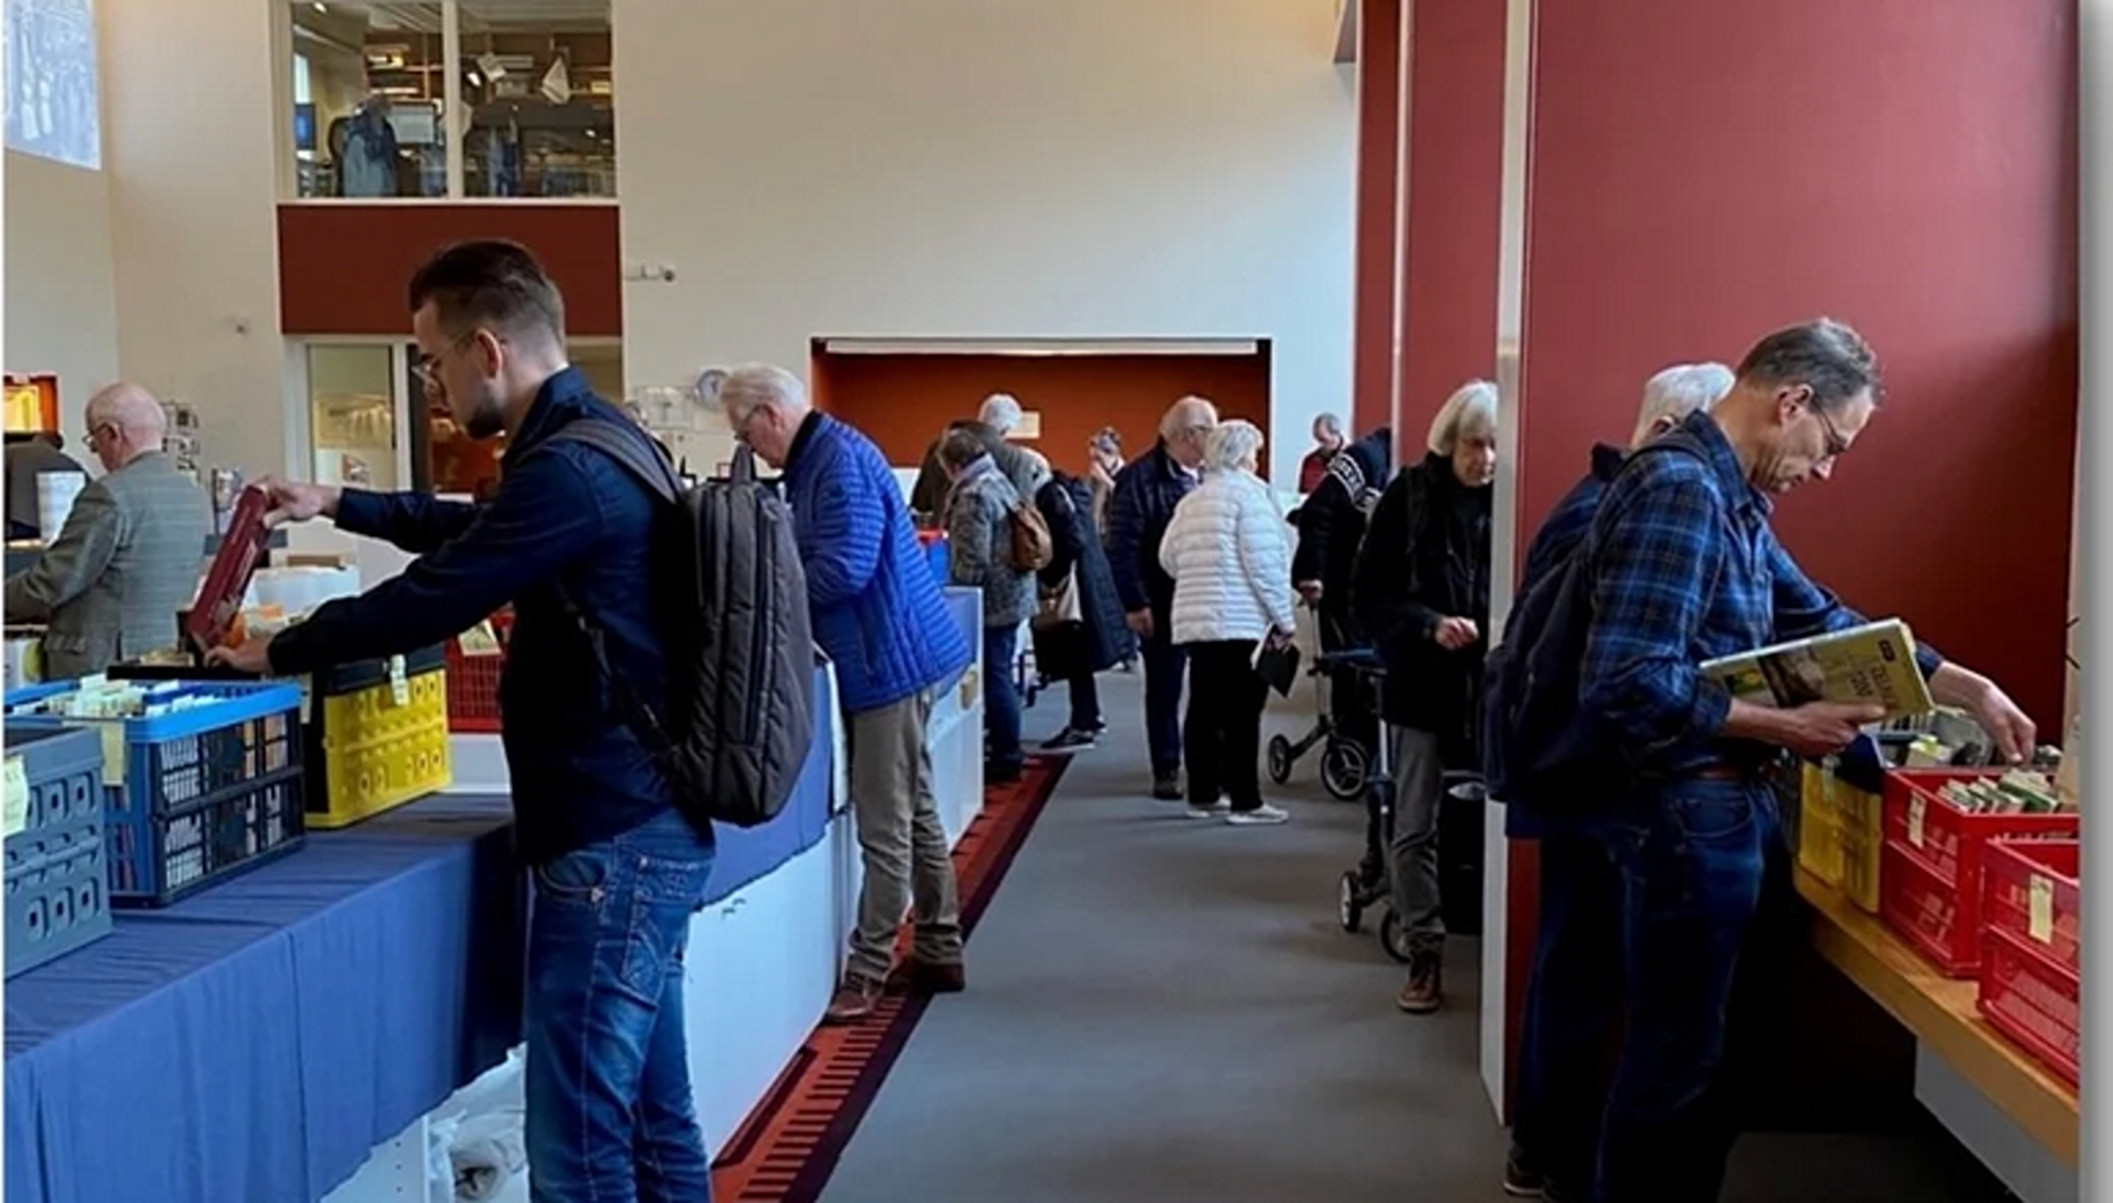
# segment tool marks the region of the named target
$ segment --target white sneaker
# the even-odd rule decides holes
[[[1231,825],[1241,826],[1258,825],[1279,825],[1287,822],[1289,818],[1288,812],[1275,806],[1265,803],[1252,810],[1234,812],[1227,808],[1225,815],[1225,822]]]
[[[1190,806],[1183,807],[1186,817],[1193,820],[1206,820],[1222,818],[1230,815],[1230,804],[1228,799],[1221,797],[1212,806],[1201,808]]]

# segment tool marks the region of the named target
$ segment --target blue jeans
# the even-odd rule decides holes
[[[1623,877],[1605,842],[1581,831],[1548,835],[1539,841],[1539,909],[1537,938],[1524,1005],[1513,1135],[1516,1156],[1573,1197],[1583,1198],[1592,1185],[1606,1091],[1602,1061],[1616,1030],[1621,996]]]
[[[1757,911],[1768,847],[1780,837],[1773,791],[1761,781],[1688,778],[1649,790],[1639,824],[1611,833],[1608,841],[1622,874],[1628,987],[1625,1045],[1606,1108],[1599,1157],[1599,1203],[1710,1203],[1717,1198],[1736,1128],[1721,1091],[1714,1088],[1724,1059],[1729,1003],[1742,949]]]
[[[1154,637],[1144,641],[1141,648],[1146,680],[1145,714],[1150,758],[1154,778],[1172,777],[1181,769],[1183,736],[1180,711],[1187,658],[1186,650],[1169,642],[1171,622],[1169,615],[1154,611]]]
[[[710,1203],[710,1166],[694,1111],[687,1063],[683,1000],[684,956],[691,916],[702,906],[713,859],[713,846],[673,810],[623,834],[534,868],[527,993],[526,1138],[533,1203]]]
[[[988,760],[992,765],[1018,767],[1023,759],[1021,744],[1022,706],[1014,675],[1019,626],[989,626],[984,629],[983,643],[986,690],[985,724]]]

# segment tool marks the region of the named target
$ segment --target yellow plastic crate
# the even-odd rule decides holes
[[[1874,914],[1879,910],[1879,870],[1884,839],[1880,796],[1841,781],[1830,769],[1808,763],[1803,766],[1798,855],[1800,865],[1827,884],[1837,887],[1854,905]]]
[[[309,791],[308,826],[327,829],[346,826],[447,787],[452,781],[447,710],[446,672],[438,667],[406,677],[400,687],[389,679],[356,691],[320,698],[317,749],[324,789]]]

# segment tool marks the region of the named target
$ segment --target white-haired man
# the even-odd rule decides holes
[[[1323,412],[1314,419],[1311,430],[1316,445],[1302,458],[1299,481],[1299,494],[1306,497],[1319,487],[1331,462],[1349,443],[1341,417],[1331,412]]]
[[[1848,326],[1824,318],[1776,331],[1753,345],[1726,396],[1630,458],[1608,487],[1568,565],[1521,600],[1542,611],[1552,583],[1565,586],[1529,656],[1533,694],[1515,700],[1563,715],[1561,727],[1517,755],[1566,758],[1554,767],[1570,784],[1541,801],[1598,838],[1621,870],[1625,1017],[1621,1057],[1599,1124],[1594,1196],[1607,1202],[1716,1198],[1736,1129],[1720,1092],[1732,993],[1772,863],[1781,866],[1781,830],[1769,774],[1785,754],[1814,759],[1841,752],[1884,708],[1826,701],[1778,708],[1737,700],[1697,668],[1711,658],[1857,625],[1863,618],[1804,575],[1769,527],[1774,497],[1828,478],[1865,432],[1883,396],[1876,355]],[[1995,684],[1923,644],[1914,649],[1934,700],[1972,711],[2006,760],[2031,752],[2035,726]],[[1529,794],[1549,778],[1523,777]]]
[[[1163,416],[1155,447],[1121,469],[1110,505],[1107,541],[1108,559],[1130,627],[1139,637],[1146,678],[1146,721],[1155,799],[1185,801],[1179,775],[1182,756],[1180,708],[1187,655],[1171,641],[1171,610],[1175,583],[1160,563],[1159,548],[1176,506],[1198,484],[1207,436],[1218,423],[1218,412],[1210,401],[1192,396],[1177,401]]]
[[[976,434],[1008,480],[1022,498],[1034,498],[1051,477],[1051,468],[1045,457],[1009,437],[1021,422],[1024,413],[1017,399],[1006,393],[993,393],[982,402],[976,418],[954,422],[928,447],[910,498],[910,508],[915,514],[936,518],[944,513],[953,480],[939,460],[939,446],[948,433],[964,429]]]
[[[211,524],[211,506],[200,486],[180,472],[164,452],[165,414],[158,400],[139,384],[117,383],[97,393],[86,406],[87,444],[107,473],[84,487],[58,536],[33,566],[5,581],[5,612],[9,621],[49,623],[43,642],[47,671],[55,680],[100,673],[116,662],[177,644],[176,615],[194,593]]]
[[[1507,826],[1512,837],[1540,840],[1537,943],[1526,996],[1512,1146],[1506,1165],[1505,1188],[1516,1195],[1539,1191],[1558,1202],[1586,1198],[1604,1088],[1598,1068],[1618,1004],[1618,993],[1605,989],[1605,974],[1620,963],[1621,875],[1600,841],[1546,822],[1527,807],[1507,807]],[[1603,494],[1630,454],[1681,425],[1690,414],[1709,411],[1732,387],[1736,375],[1729,366],[1713,362],[1670,366],[1649,378],[1628,446],[1594,445],[1589,472],[1552,510],[1530,544],[1520,588],[1521,595],[1570,554],[1588,530]]]
[[[859,909],[844,978],[824,1018],[831,1024],[855,1023],[871,1016],[894,967],[895,943],[907,908],[915,913],[910,986],[922,993],[951,993],[966,986],[956,881],[932,790],[926,728],[938,691],[970,664],[972,652],[944,606],[939,583],[927,566],[893,475],[879,449],[856,428],[814,410],[801,381],[783,368],[753,364],[729,371],[718,395],[731,428],[766,464],[782,469],[808,589],[814,637],[835,663],[848,731],[852,801],[864,863]]]

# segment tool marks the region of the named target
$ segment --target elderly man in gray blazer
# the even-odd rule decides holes
[[[107,473],[84,488],[60,534],[32,567],[6,580],[4,608],[8,622],[49,624],[43,642],[47,677],[64,680],[101,672],[116,662],[179,643],[177,613],[194,598],[212,520],[210,503],[201,487],[180,473],[163,450],[165,414],[156,397],[138,385],[120,382],[94,395],[87,408],[88,445]]]

